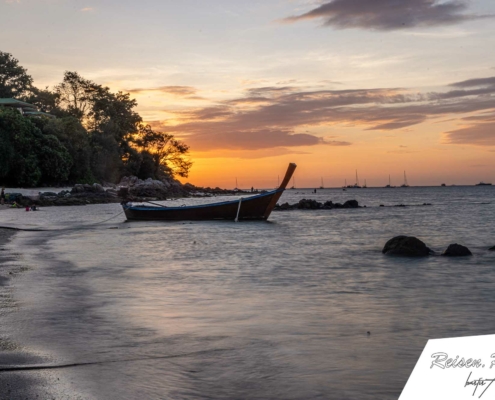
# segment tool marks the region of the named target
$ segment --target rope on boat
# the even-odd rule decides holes
[[[170,359],[193,356],[198,355],[211,353],[228,351],[233,349],[212,349],[180,354],[161,356],[156,356],[137,358],[133,358],[116,360],[100,361],[86,362],[52,365],[28,365],[22,366],[0,367],[0,373],[7,372],[17,372],[41,370],[56,369],[61,369],[77,367],[108,364],[115,363],[121,363],[153,360],[166,359]]]
[[[237,213],[235,220],[235,222],[238,222],[239,215],[241,207],[242,200],[242,196],[239,200],[239,203]]]

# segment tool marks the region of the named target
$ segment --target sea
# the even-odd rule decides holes
[[[33,385],[44,378],[46,398],[67,399],[397,399],[429,338],[495,334],[495,252],[487,249],[495,244],[495,186],[451,186],[439,187],[377,188],[355,189],[287,190],[279,202],[295,203],[304,198],[342,203],[355,198],[362,207],[353,209],[274,211],[268,222],[126,222],[119,204],[42,208],[38,213],[15,209],[0,212],[0,225],[35,230],[18,232],[10,242],[1,246],[12,258],[17,270],[7,286],[13,307],[0,315],[0,338],[14,345],[3,348],[3,354],[21,352],[32,357],[7,364],[11,367],[49,366],[57,368],[0,373],[20,378]],[[437,253],[423,259],[383,256],[383,244],[396,235],[417,236]],[[452,258],[439,256],[450,243],[464,244],[474,253],[472,257]],[[167,205],[186,205],[225,200],[225,197],[183,199],[162,202]]]

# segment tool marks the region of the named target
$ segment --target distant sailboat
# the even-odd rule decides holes
[[[409,187],[408,183],[407,182],[406,172],[404,170],[404,183],[400,186],[403,187]]]
[[[389,174],[389,181],[388,185],[385,186],[385,188],[393,188],[396,186],[392,186],[391,183],[391,179]]]
[[[235,185],[234,191],[239,191],[238,187],[238,183],[237,178],[236,176],[236,187]]]
[[[356,169],[356,181],[354,185],[350,186],[347,187],[354,188],[361,188],[360,184],[359,186],[358,174]]]
[[[321,184],[320,189],[324,189],[324,186],[323,179],[321,176]]]
[[[295,184],[296,186],[295,179],[295,175],[293,178],[293,186],[289,189],[295,189],[296,188]]]
[[[355,184],[351,185],[347,185],[347,184],[346,182],[344,188],[361,188],[361,186],[359,184],[358,176],[357,171],[356,169],[356,179]]]
[[[362,188],[367,188],[366,178],[364,181],[364,186],[363,184]]]

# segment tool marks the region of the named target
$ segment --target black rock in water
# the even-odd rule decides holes
[[[495,246],[493,246],[488,249],[490,251],[495,251]]]
[[[348,200],[343,204],[343,208],[359,208],[358,201],[354,200]]]
[[[385,245],[382,251],[383,254],[392,255],[412,257],[422,257],[427,256],[433,252],[426,246],[424,242],[415,237],[402,236],[398,236],[389,240]]]
[[[456,243],[457,244],[450,244],[446,250],[442,253],[442,256],[456,257],[465,256],[472,256],[472,254],[470,250],[466,247],[462,245],[460,245]]]
[[[300,209],[317,209],[321,208],[321,203],[320,203],[315,200],[309,199],[303,199],[299,201],[297,208]]]

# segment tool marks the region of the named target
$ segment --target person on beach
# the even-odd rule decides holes
[[[2,187],[0,195],[0,204],[3,205],[5,204],[5,189],[6,188]]]

